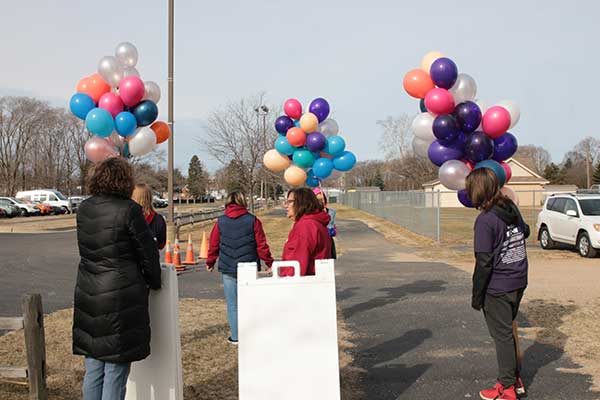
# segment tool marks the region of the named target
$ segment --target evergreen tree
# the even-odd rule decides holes
[[[200,198],[207,193],[206,192],[208,182],[207,175],[201,162],[197,155],[194,155],[191,159],[189,164],[188,171],[188,177],[187,184],[190,195],[195,198]]]
[[[592,183],[595,184],[600,184],[600,162],[599,162],[596,167],[592,178]]]

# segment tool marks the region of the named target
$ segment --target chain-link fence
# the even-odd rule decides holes
[[[375,192],[358,191],[343,193],[337,196],[337,202],[361,210],[388,220],[418,234],[429,237],[437,241],[454,242],[460,242],[472,239],[474,221],[479,212],[476,210],[463,207],[457,200],[456,192],[446,191],[415,191],[393,192],[387,191]],[[550,192],[537,190],[521,190],[515,191],[518,197],[522,214],[526,222],[531,226],[533,231],[537,220],[537,216]]]

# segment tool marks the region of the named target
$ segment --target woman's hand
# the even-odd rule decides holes
[[[206,269],[208,272],[212,272],[214,269],[214,265],[212,266],[206,265]]]

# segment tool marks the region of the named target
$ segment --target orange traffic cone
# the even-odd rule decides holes
[[[206,231],[203,231],[203,233],[200,251],[198,259],[207,259],[208,257],[208,249],[209,251],[208,243],[206,235]]]
[[[185,267],[181,265],[181,260],[179,252],[179,248],[178,245],[175,245],[173,255],[173,263],[175,267],[176,271],[185,271]]]
[[[188,242],[185,261],[184,259],[183,264],[186,265],[195,265],[198,263],[196,263],[194,255],[192,237],[190,233],[188,236]]]
[[[164,263],[168,264],[172,264],[173,262],[173,260],[171,246],[170,240],[168,241],[167,242],[165,252],[165,258]]]

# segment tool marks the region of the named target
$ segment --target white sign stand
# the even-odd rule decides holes
[[[181,352],[178,306],[178,284],[177,273],[172,265],[162,265],[161,270],[162,286],[160,290],[150,290],[149,307],[151,331],[151,355],[144,360],[132,363],[131,370],[126,391],[126,400],[183,400],[183,386]]]
[[[277,262],[273,264],[273,277],[258,278],[256,263],[239,263],[238,268],[238,321],[239,343],[239,400],[340,400],[340,393],[334,260],[317,260],[315,276],[299,276],[299,264],[295,261]],[[278,267],[294,267],[296,274],[292,277],[278,277]]]

